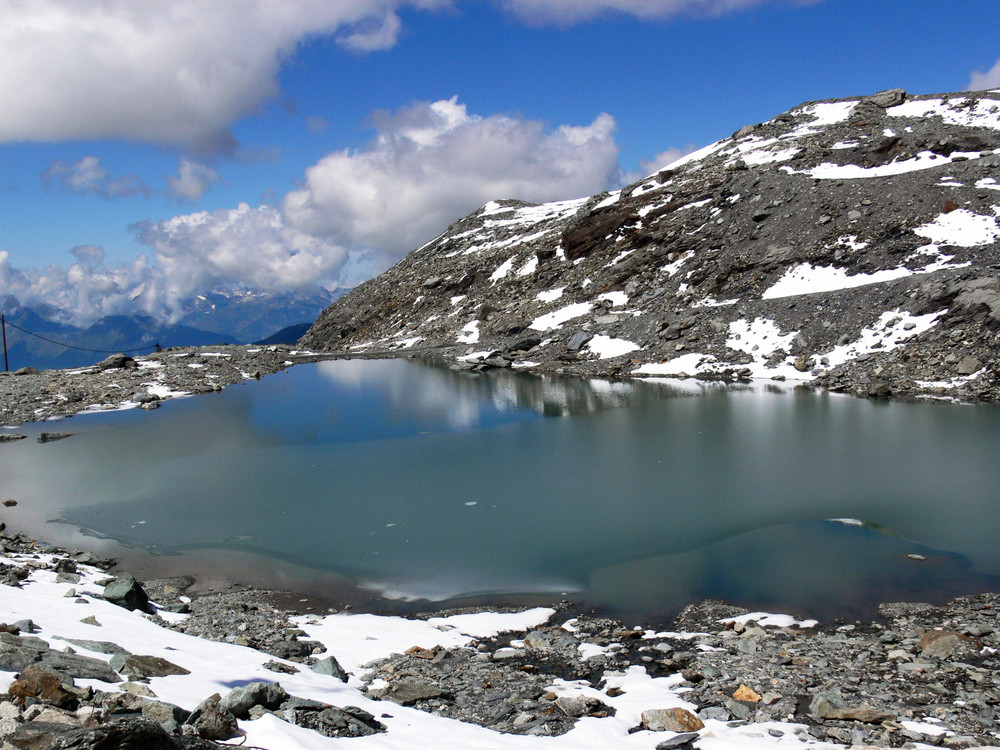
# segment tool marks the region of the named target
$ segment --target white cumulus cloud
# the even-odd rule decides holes
[[[553,23],[564,25],[580,22],[608,13],[622,13],[646,19],[666,19],[677,16],[715,16],[737,11],[764,4],[788,4],[801,5],[812,4],[824,0],[499,0],[501,6],[524,20],[534,23]]]
[[[154,255],[151,271],[143,292],[143,303],[151,312],[176,311],[179,302],[193,294],[220,285],[245,285],[266,290],[285,291],[313,285],[336,274],[347,258],[345,249],[331,241],[305,234],[285,224],[278,209],[270,206],[251,207],[242,204],[235,209],[197,212],[158,222],[143,222],[132,227],[139,241],[153,249]]]
[[[332,35],[351,50],[383,49],[394,44],[400,23],[395,11],[402,6],[431,8],[449,4],[444,0],[247,0],[237,2],[205,0],[0,0],[0,47],[5,51],[0,73],[0,142],[117,138],[176,145],[204,151],[236,148],[228,125],[278,93],[277,74],[282,63],[303,39],[317,35]]]
[[[182,156],[179,162],[178,174],[167,178],[170,194],[181,200],[196,200],[202,197],[212,184],[218,181],[219,177],[216,171],[207,166]]]
[[[590,195],[616,185],[621,177],[612,116],[600,114],[588,125],[547,129],[544,123],[512,115],[472,116],[457,98],[419,103],[395,112],[375,115],[376,137],[363,151],[335,151],[307,170],[302,187],[286,195],[283,207],[286,222],[298,230],[354,248],[365,248],[398,258],[441,231],[451,222],[492,199],[515,198],[537,202]]]
[[[998,59],[995,65],[987,71],[975,71],[971,74],[968,86],[968,91],[976,91],[994,89],[1000,88],[1000,59]]]

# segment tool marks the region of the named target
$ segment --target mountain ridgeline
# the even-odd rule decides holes
[[[120,352],[150,354],[156,347],[221,345],[242,343],[291,344],[298,339],[318,313],[340,294],[319,287],[307,292],[274,293],[259,290],[216,288],[182,302],[178,321],[171,323],[140,313],[105,316],[86,326],[74,325],[64,311],[50,305],[22,305],[18,299],[9,295],[0,301],[8,325],[6,330],[8,363],[12,371],[21,368],[56,369],[88,366],[102,360],[110,353]]]
[[[757,378],[808,382],[865,396],[941,395],[971,400],[997,399],[996,364],[1000,319],[1000,91],[916,96],[895,88],[865,98],[807,103],[721,140],[620,191],[572,201],[537,205],[505,200],[490,203],[327,308],[301,340],[302,347],[358,353],[441,357],[459,368],[507,367],[582,375],[694,377],[733,380]]]

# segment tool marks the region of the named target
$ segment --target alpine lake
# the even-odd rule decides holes
[[[0,446],[1,493],[19,503],[6,514],[9,526],[56,544],[116,557],[138,576],[185,572],[284,587],[380,611],[415,611],[469,603],[553,602],[565,599],[616,617],[661,620],[700,598],[719,597],[748,607],[830,619],[869,617],[882,600],[944,601],[959,594],[1000,589],[1000,407],[873,401],[780,385],[729,386],[689,381],[603,381],[508,372],[468,373],[406,360],[340,360],[304,365],[204,397],[170,400],[157,411],[100,412],[21,428],[32,438]],[[41,431],[72,432],[72,437],[44,444],[32,439]]]

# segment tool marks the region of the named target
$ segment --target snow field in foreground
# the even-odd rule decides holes
[[[555,680],[550,689],[559,696],[594,696],[616,709],[616,717],[580,719],[569,733],[558,737],[508,735],[386,702],[370,700],[361,693],[357,674],[367,662],[416,645],[455,647],[508,630],[525,631],[546,622],[554,610],[543,608],[508,614],[480,613],[417,621],[371,615],[304,616],[295,619],[310,639],[321,641],[345,668],[356,673],[347,684],[302,667],[296,675],[277,674],[262,667],[274,657],[247,647],[203,640],[164,628],[151,619],[96,598],[102,590],[96,583],[107,576],[102,571],[79,565],[82,581],[74,586],[78,597],[65,597],[70,585],[56,582],[56,573],[39,569],[19,588],[0,586],[0,620],[11,622],[31,618],[40,629],[34,634],[59,650],[69,645],[64,639],[112,641],[133,653],[162,657],[189,670],[192,674],[150,678],[149,686],[159,699],[190,710],[207,697],[253,681],[279,682],[290,694],[340,706],[355,705],[376,715],[388,728],[388,732],[365,738],[327,738],[269,715],[257,720],[238,722],[246,736],[227,743],[279,750],[323,750],[341,747],[362,747],[379,750],[432,747],[442,750],[494,749],[585,750],[609,747],[652,750],[672,733],[629,730],[637,726],[644,709],[680,707],[695,709],[683,699],[679,676],[652,678],[638,665],[622,673],[608,673],[604,689],[615,687],[625,692],[613,698],[584,682]],[[696,745],[703,750],[786,746],[837,747],[811,739],[801,725],[765,723],[731,727],[720,721],[708,720]],[[41,554],[35,557],[5,556],[0,561],[17,565],[51,559]],[[122,687],[93,680],[75,681],[107,692]],[[0,671],[0,689],[7,690],[15,674]],[[111,656],[76,647],[86,655],[107,661]],[[100,626],[80,622],[92,615]],[[770,736],[768,729],[779,729],[781,737]]]

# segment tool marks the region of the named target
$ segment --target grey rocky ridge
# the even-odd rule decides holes
[[[965,400],[996,400],[998,382],[994,370],[1000,326],[1000,91],[916,96],[894,89],[863,98],[809,103],[737,132],[620,191],[540,206],[507,200],[491,202],[327,308],[300,342],[300,346],[363,356],[370,353],[437,357],[464,368],[509,367],[587,375],[794,379],[864,396],[944,395]]]

